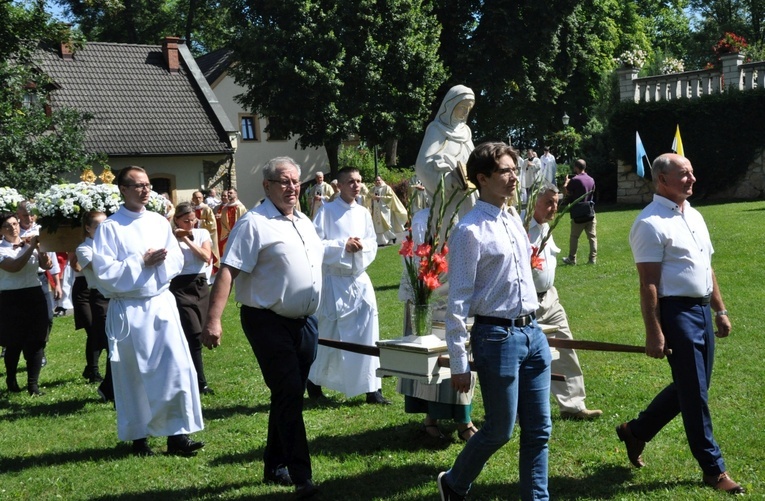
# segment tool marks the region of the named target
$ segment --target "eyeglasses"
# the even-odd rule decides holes
[[[299,187],[300,185],[300,181],[290,180],[274,179],[270,179],[267,181],[277,183],[283,188],[295,187]]]
[[[494,172],[501,176],[505,175],[514,174],[516,177],[520,172],[518,168],[502,168],[500,169],[496,169]]]
[[[137,183],[139,184],[123,185],[129,188],[133,188],[139,191],[147,190],[151,190],[152,188],[152,184],[146,183]]]

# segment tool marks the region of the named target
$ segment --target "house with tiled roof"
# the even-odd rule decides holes
[[[185,44],[176,37],[167,37],[161,45],[148,45],[90,42],[73,52],[67,43],[52,47],[41,45],[38,50],[36,65],[55,82],[49,98],[51,108],[64,107],[76,109],[93,117],[87,125],[85,145],[89,151],[106,154],[110,166],[114,172],[127,165],[138,165],[146,169],[156,192],[168,192],[175,203],[190,200],[192,192],[203,187],[228,186],[235,174],[235,157],[238,134]]]
[[[236,176],[239,198],[247,207],[251,207],[264,197],[261,169],[271,159],[278,156],[290,156],[301,166],[301,181],[305,182],[313,179],[317,171],[329,172],[329,163],[325,150],[321,148],[300,149],[295,138],[286,139],[272,136],[265,132],[269,118],[260,116],[249,110],[245,110],[234,98],[246,90],[235,82],[229,71],[230,67],[235,63],[232,50],[221,49],[197,58],[197,63],[229,119],[238,128],[239,140],[236,155]]]

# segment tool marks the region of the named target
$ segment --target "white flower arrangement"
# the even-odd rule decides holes
[[[633,48],[625,51],[621,54],[617,60],[618,63],[625,67],[640,68],[644,65],[647,59],[647,52],[637,46],[633,46]]]
[[[666,74],[681,73],[685,71],[684,66],[683,60],[670,57],[668,57],[662,62],[661,69],[661,73]]]
[[[43,227],[54,231],[62,224],[70,225],[74,227],[80,226],[83,214],[90,211],[98,211],[103,212],[108,216],[116,212],[122,204],[121,196],[118,187],[112,184],[96,184],[85,182],[54,185],[44,192],[35,195],[34,213],[38,216],[38,223]],[[164,215],[166,211],[166,199],[152,190],[146,209]]]
[[[15,189],[8,187],[0,187],[0,212],[5,212],[16,213],[19,203],[26,199],[18,193]]]

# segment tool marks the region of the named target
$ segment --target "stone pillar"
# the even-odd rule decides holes
[[[639,68],[629,68],[623,67],[616,70],[619,79],[620,99],[622,101],[627,101],[631,100],[635,102],[640,102],[639,94],[640,90],[634,81],[637,77],[639,72]]]
[[[721,55],[723,82],[723,90],[727,92],[732,89],[738,90],[742,90],[742,76],[739,66],[744,62],[744,55],[737,53],[730,53]]]

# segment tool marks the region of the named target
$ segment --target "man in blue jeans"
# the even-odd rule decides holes
[[[457,391],[469,391],[471,379],[466,343],[468,339],[467,318],[474,317],[475,321],[470,334],[470,342],[485,407],[485,424],[467,443],[450,470],[439,474],[437,481],[442,501],[462,500],[490,457],[510,439],[516,418],[520,420],[520,497],[525,500],[548,500],[548,441],[552,429],[549,404],[551,355],[547,341],[534,316],[538,303],[531,270],[531,245],[520,220],[506,210],[505,203],[514,194],[517,181],[517,152],[503,143],[483,143],[473,151],[467,163],[468,178],[478,187],[480,197],[474,208],[462,218],[449,243],[450,251],[448,312],[446,318],[446,338],[451,360],[452,384]]]

